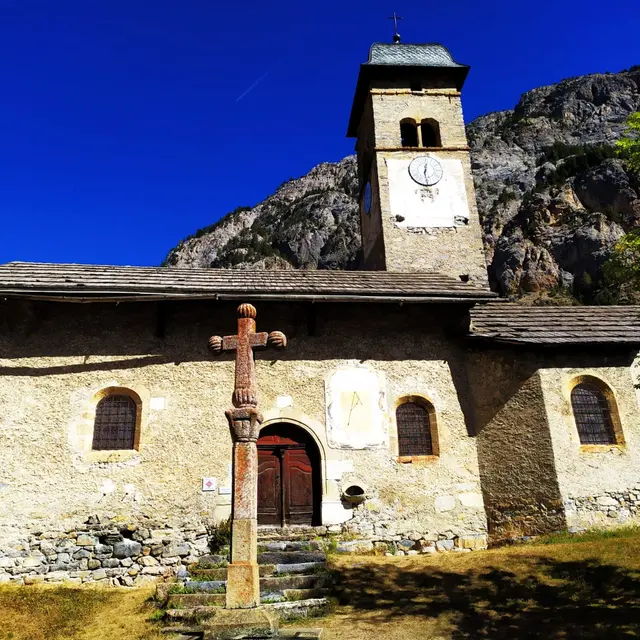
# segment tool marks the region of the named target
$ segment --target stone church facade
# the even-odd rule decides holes
[[[459,95],[468,70],[439,45],[375,45],[360,72],[349,127],[358,152],[364,261],[362,272],[273,272],[15,263],[0,266],[0,581],[103,581],[132,585],[175,572],[207,552],[210,527],[231,515],[231,440],[224,412],[229,408],[234,374],[233,356],[212,357],[207,348],[208,337],[233,333],[238,303],[250,302],[258,309],[258,331],[283,331],[289,339],[286,350],[255,355],[260,408],[264,418],[259,442],[259,522],[265,530],[301,531],[310,536],[337,536],[344,549],[433,552],[484,548],[488,543],[574,527],[611,525],[636,519],[640,502],[640,417],[633,364],[640,342],[638,307],[528,308],[501,301],[489,290]]]

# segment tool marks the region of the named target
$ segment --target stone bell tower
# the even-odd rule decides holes
[[[361,65],[347,135],[356,138],[360,191],[361,226],[365,269],[372,270],[436,272],[488,286],[487,274],[462,111],[460,92],[470,67],[456,63],[447,48],[439,44],[397,44],[374,43],[371,48],[368,61]]]

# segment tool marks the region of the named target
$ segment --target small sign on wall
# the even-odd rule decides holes
[[[202,480],[202,492],[211,491],[215,491],[217,486],[217,482],[215,477],[204,477]]]
[[[218,491],[219,495],[230,495],[231,493],[231,488],[229,487],[220,487]]]

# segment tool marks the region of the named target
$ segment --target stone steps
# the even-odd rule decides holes
[[[312,540],[327,534],[327,527],[321,526],[317,527],[298,525],[281,528],[278,527],[262,526],[258,526],[258,543],[270,541],[289,540],[299,540],[303,541]]]
[[[322,614],[328,606],[329,577],[326,573],[326,555],[320,542],[303,538],[291,539],[288,535],[286,539],[262,540],[258,547],[258,557],[260,577],[261,604],[276,611],[282,620],[318,615]],[[178,574],[178,583],[158,585],[156,598],[166,607],[164,632],[170,640],[200,640],[209,621],[225,605],[227,569],[223,558],[218,556],[208,556]],[[305,636],[290,636],[282,635],[279,637],[320,637],[312,634]]]
[[[324,597],[328,595],[330,590],[326,588],[314,587],[312,588],[305,588],[285,589],[280,592],[270,592],[261,594],[261,603],[274,602],[303,601],[310,599]]]
[[[263,552],[258,554],[258,564],[271,564],[275,565],[313,563],[324,563],[326,560],[326,554],[322,551],[275,551],[273,552]]]
[[[191,607],[206,606],[224,606],[225,602],[226,594],[222,593],[210,594],[212,593],[187,593],[183,594],[169,594],[167,601],[167,608],[178,609],[182,609]]]
[[[290,576],[269,577],[260,580],[260,586],[261,594],[265,593],[282,592],[287,589],[310,589],[324,587],[327,582],[326,576],[316,575],[288,575]]]
[[[199,640],[203,637],[204,631],[204,626],[177,626],[173,626],[162,628],[162,633],[167,635],[167,640]],[[324,631],[320,628],[311,628],[289,627],[291,628],[280,629],[277,637],[283,640],[321,640]]]
[[[258,553],[264,552],[293,551],[323,551],[323,546],[322,542],[315,540],[308,541],[306,540],[279,540],[277,541],[266,541],[258,543]]]

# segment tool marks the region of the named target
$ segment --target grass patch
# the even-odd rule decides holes
[[[631,525],[610,529],[594,529],[579,533],[574,534],[567,532],[560,532],[539,537],[531,544],[535,545],[539,544],[543,545],[552,544],[567,544],[602,541],[629,538],[640,538],[640,527],[636,525]]]
[[[0,587],[0,640],[112,640],[159,640],[163,637],[151,619],[156,611],[150,599],[152,591],[148,589],[81,588],[53,586],[33,587],[6,586]]]
[[[435,556],[387,557],[334,555],[329,561],[335,580],[338,605],[334,612],[318,620],[314,625],[323,627],[325,640],[362,640],[373,638],[396,640],[437,638],[441,640],[481,639],[494,640],[541,638],[554,640],[579,638],[604,640],[640,637],[640,531],[635,527],[606,532],[596,531],[574,536],[560,536],[554,541],[551,537],[535,543],[466,554],[444,554]]]

